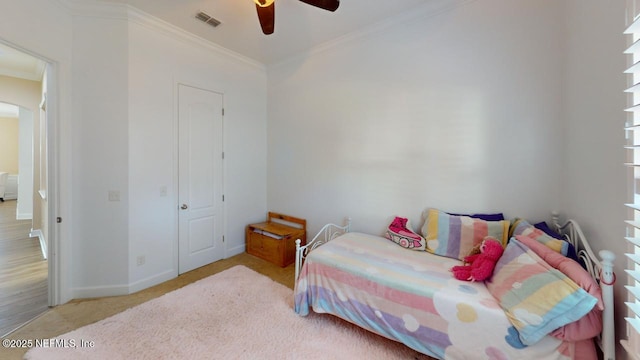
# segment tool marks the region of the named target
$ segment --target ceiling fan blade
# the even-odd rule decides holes
[[[274,33],[275,11],[275,3],[273,3],[267,7],[263,7],[256,5],[257,12],[261,27],[264,34],[267,35]]]
[[[333,12],[339,7],[340,1],[338,0],[299,0],[307,4],[326,10]]]

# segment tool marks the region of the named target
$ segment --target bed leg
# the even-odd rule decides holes
[[[613,285],[615,284],[616,278],[613,268],[615,258],[615,254],[612,252],[607,250],[603,250],[598,253],[600,254],[602,266],[602,271],[600,275],[600,285],[601,287],[603,300],[605,307],[603,314],[602,348],[604,360],[611,360],[615,359],[615,339],[614,316],[614,302]]]

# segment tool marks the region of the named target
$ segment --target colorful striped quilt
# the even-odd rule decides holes
[[[306,259],[295,287],[295,311],[304,317],[312,310],[318,313],[330,313],[385,337],[403,343],[413,349],[430,356],[441,359],[569,359],[574,345],[549,336],[534,345],[528,346],[521,343],[515,330],[495,299],[487,290],[483,282],[465,282],[454,279],[449,270],[452,266],[462,263],[457,260],[434,255],[427,252],[407,250],[384,238],[360,233],[347,233],[313,250]]]

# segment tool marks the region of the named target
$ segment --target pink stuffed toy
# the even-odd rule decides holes
[[[464,259],[465,265],[452,267],[451,270],[455,278],[459,280],[470,281],[483,281],[491,276],[497,262],[503,254],[503,247],[499,241],[492,237],[486,237],[482,242],[479,248],[480,253],[467,256]]]

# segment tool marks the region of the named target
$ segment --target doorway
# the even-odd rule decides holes
[[[18,141],[19,165],[9,171],[15,180],[14,198],[2,207],[0,223],[0,239],[4,246],[1,251],[2,265],[8,265],[0,270],[3,285],[12,286],[11,291],[0,291],[0,296],[14,307],[6,314],[0,313],[1,336],[12,326],[14,330],[55,304],[55,290],[51,285],[55,279],[50,275],[56,264],[50,256],[50,250],[46,243],[55,243],[55,234],[48,234],[48,223],[49,209],[53,204],[47,191],[50,184],[48,154],[51,134],[46,111],[46,95],[48,87],[53,85],[52,69],[53,65],[40,58],[11,46],[5,45],[0,39],[0,101],[11,104],[19,109],[17,119],[19,128]],[[14,185],[11,178],[10,185]]]

